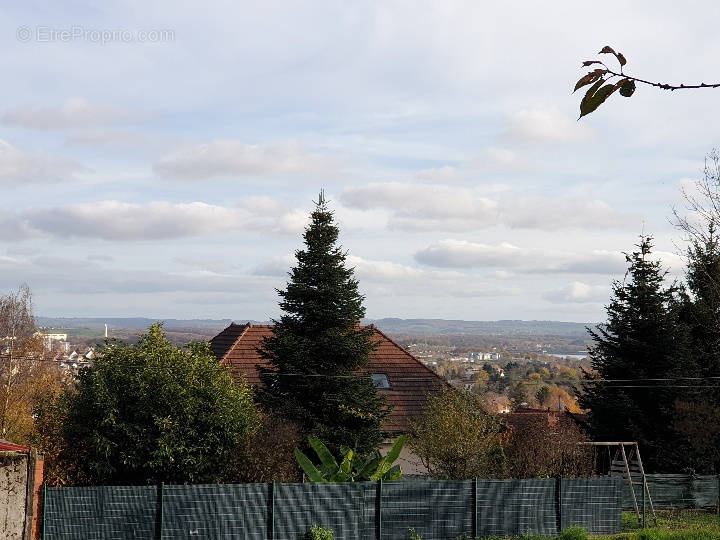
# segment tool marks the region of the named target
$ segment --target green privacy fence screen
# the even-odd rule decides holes
[[[619,479],[604,477],[587,479],[554,479],[384,482],[374,483],[198,485],[165,485],[145,487],[91,487],[47,488],[45,493],[44,536],[46,540],[73,539],[149,539],[193,538],[295,540],[301,538],[314,523],[333,529],[337,540],[408,538],[408,528],[413,528],[426,540],[455,538],[463,534],[477,536],[518,535],[524,533],[551,535],[570,526],[579,525],[596,534],[620,532],[623,485]]]
[[[718,507],[718,489],[720,485],[720,476],[716,475],[657,474],[650,474],[645,477],[654,508],[703,508]],[[625,484],[623,496],[623,509],[633,509],[632,495],[629,486]],[[641,489],[638,485],[636,489],[636,495],[640,502]]]

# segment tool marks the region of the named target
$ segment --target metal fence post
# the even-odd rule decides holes
[[[381,540],[382,534],[382,479],[377,481],[376,494],[376,498],[375,511],[376,523],[375,521],[376,529],[376,540]]]
[[[164,511],[164,482],[159,482],[157,486],[156,505],[156,536],[157,540],[162,540],[163,525]]]
[[[558,534],[560,534],[564,527],[563,519],[562,500],[562,477],[556,477],[556,515]]]
[[[268,524],[268,532],[269,540],[274,540],[274,525],[275,503],[275,483],[274,481],[268,484],[269,491]]]
[[[477,478],[473,478],[473,518],[472,525],[473,523],[472,531],[472,535],[474,540],[478,535],[478,487]]]

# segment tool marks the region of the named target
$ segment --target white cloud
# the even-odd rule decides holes
[[[529,109],[520,110],[511,114],[508,119],[508,135],[513,138],[532,141],[555,142],[560,143],[586,139],[591,135],[588,127],[570,118],[555,107],[540,106]]]
[[[595,199],[589,200],[577,198],[523,197],[519,196],[511,199],[502,200],[502,222],[513,228],[519,228],[549,230],[556,230],[572,228],[590,229],[599,228],[622,228],[629,227],[640,222],[639,218],[618,211],[604,201]]]
[[[615,274],[624,272],[626,267],[624,256],[620,253],[615,253],[604,251],[592,251],[585,253],[578,253],[532,248],[523,248],[507,243],[491,245],[460,240],[448,239],[434,243],[414,255],[418,262],[431,266],[446,268],[459,268],[512,269],[526,273]]]
[[[600,285],[591,285],[578,281],[574,281],[560,288],[546,292],[543,296],[545,299],[553,303],[600,303],[607,302],[610,296],[610,291],[609,287]]]
[[[494,171],[509,171],[521,169],[528,167],[526,161],[514,151],[506,148],[491,146],[486,149],[477,157],[469,161],[466,166],[467,169]]]
[[[430,270],[385,260],[369,259],[351,254],[347,259],[347,266],[352,267],[363,291],[369,296],[465,297],[480,297],[518,294],[519,290],[511,286],[499,286],[455,270]],[[287,278],[288,271],[298,263],[293,255],[288,254],[273,258],[253,269],[252,275]]]
[[[522,229],[555,230],[575,228],[620,228],[636,222],[632,216],[618,212],[604,201],[568,198],[531,197],[504,191],[492,198],[481,194],[482,188],[474,189],[448,186],[391,182],[369,184],[344,190],[340,196],[342,203],[349,207],[364,210],[383,209],[389,212],[388,225],[390,229],[409,231],[463,231],[476,230],[498,225]]]
[[[94,104],[79,98],[74,98],[68,100],[59,107],[18,107],[7,110],[1,119],[4,124],[34,129],[50,130],[72,128],[79,128],[106,125],[122,125],[142,123],[150,119],[150,115],[127,109]]]
[[[154,166],[155,172],[160,176],[185,180],[199,180],[212,178],[257,175],[287,175],[313,173],[326,174],[334,170],[336,165],[332,159],[326,156],[310,152],[302,145],[296,142],[289,142],[271,145],[248,144],[236,139],[216,139],[209,142],[185,148],[161,159]]]
[[[201,202],[177,203],[162,201],[143,203],[130,203],[112,200],[48,207],[32,208],[4,216],[0,230],[0,237],[6,240],[15,240],[36,236],[95,238],[99,239],[127,241],[168,239],[207,235],[247,229],[282,234],[296,234],[303,228],[298,218],[299,212],[287,206],[268,203],[257,205],[255,201],[242,201],[238,206],[219,206]]]
[[[430,183],[454,183],[460,180],[458,174],[456,167],[448,166],[442,166],[440,167],[425,169],[419,171],[415,173],[415,177],[419,180]]]
[[[251,273],[258,276],[279,277],[287,277],[288,272],[297,262],[294,256],[290,254],[273,257],[268,261],[255,267]]]
[[[476,195],[472,190],[465,188],[452,188],[441,185],[431,185],[391,182],[389,183],[373,183],[358,187],[352,187],[343,191],[340,196],[341,202],[347,206],[367,210],[378,208],[391,209],[395,220],[424,218],[425,219],[444,219],[467,218],[491,222],[497,206],[495,201]]]
[[[69,147],[100,146],[111,146],[129,148],[141,148],[146,147],[159,139],[155,136],[151,136],[147,133],[128,131],[95,131],[91,132],[77,132],[68,136],[65,140],[65,145]]]
[[[113,293],[120,294],[132,293],[153,294],[164,292],[199,292],[203,293],[222,292],[228,294],[255,294],[259,291],[272,290],[273,284],[265,278],[257,276],[222,274],[209,271],[194,271],[186,272],[170,268],[166,271],[152,271],[122,268],[110,268],[87,264],[79,265],[72,259],[54,259],[42,258],[7,261],[0,257],[0,289],[13,287],[22,282],[29,282],[34,289],[59,291],[65,294]]]
[[[18,149],[5,140],[0,139],[0,184],[56,182],[76,179],[78,174],[87,170],[71,160],[28,153]]]

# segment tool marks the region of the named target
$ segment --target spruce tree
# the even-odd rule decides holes
[[[303,233],[305,248],[295,252],[297,265],[291,269],[285,290],[278,290],[282,315],[279,320],[274,320],[273,335],[264,341],[260,353],[269,363],[269,367],[260,369],[262,387],[259,391],[259,400],[266,407],[297,423],[305,433],[315,435],[335,449],[345,446],[364,452],[376,448],[382,440],[380,426],[388,412],[369,375],[362,372],[374,347],[371,328],[360,328],[359,323],[365,312],[353,269],[345,266],[347,254],[337,245],[339,229],[321,191],[309,225]]]
[[[694,362],[698,376],[720,376],[720,242],[715,225],[711,221],[705,235],[692,239],[687,252],[687,263],[686,280],[689,293],[684,317],[691,331]]]
[[[683,311],[683,319],[690,332],[692,363],[687,366],[694,378],[693,387],[676,400],[676,425],[682,434],[687,437],[693,451],[694,463],[693,467],[697,472],[720,473],[720,393],[716,387],[719,380],[714,378],[720,376],[720,243],[714,220],[710,220],[706,231],[700,231],[691,239],[687,254],[686,280],[689,294],[686,299]]]
[[[662,270],[660,262],[651,260],[652,238],[641,235],[637,251],[626,255],[629,267],[623,282],[615,281],[612,287],[613,295],[607,308],[607,322],[594,330],[588,329],[595,344],[589,350],[595,377],[609,382],[585,382],[585,393],[580,398],[581,407],[590,409],[592,434],[595,440],[608,441],[635,441],[639,443],[644,464],[648,470],[667,472],[680,469],[686,462],[687,446],[674,428],[674,403],[680,389],[671,387],[673,382],[651,380],[686,376],[687,344],[687,333],[680,318],[682,291],[675,282],[666,287],[665,280],[667,272]]]

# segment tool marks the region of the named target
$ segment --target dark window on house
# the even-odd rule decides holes
[[[383,373],[372,373],[372,377],[374,385],[377,389],[383,390],[386,389],[390,389],[390,384],[387,375]]]

